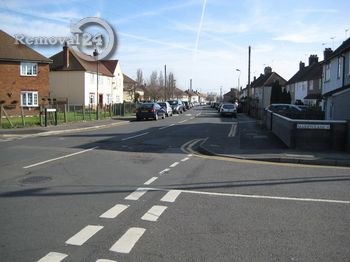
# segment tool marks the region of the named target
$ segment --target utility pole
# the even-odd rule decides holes
[[[166,65],[164,65],[164,76],[165,74],[164,81],[164,101],[168,100],[167,99],[167,78],[166,69]]]
[[[251,66],[251,46],[249,46],[248,53],[248,116],[250,113],[250,103],[252,102],[250,102],[252,94],[250,78]]]
[[[190,90],[192,93],[192,79],[190,79]]]

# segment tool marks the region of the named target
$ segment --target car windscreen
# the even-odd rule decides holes
[[[166,107],[166,103],[157,103],[162,107]]]
[[[226,109],[234,109],[235,107],[236,106],[229,104],[223,105],[223,108]]]
[[[171,105],[177,105],[178,103],[178,101],[174,100],[173,101],[169,101],[167,102]]]

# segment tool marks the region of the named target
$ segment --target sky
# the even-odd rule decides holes
[[[188,89],[192,78],[193,89],[206,93],[211,92],[219,93],[221,87],[225,93],[238,86],[238,80],[243,87],[248,83],[248,46],[251,46],[251,77],[260,75],[267,65],[288,81],[298,70],[300,60],[307,63],[309,55],[316,54],[322,61],[324,48],[329,47],[335,49],[350,35],[350,21],[349,16],[350,0],[335,0],[331,1],[315,0],[304,1],[258,0],[237,1],[233,0],[171,0],[165,1],[157,0],[120,0],[108,1],[100,0],[88,1],[66,0],[56,1],[38,0],[34,1],[22,0],[0,0],[0,28],[11,35],[22,34],[29,36],[70,36],[70,23],[76,22],[86,17],[100,17],[112,25],[117,34],[118,44],[113,59],[119,59],[123,73],[135,79],[137,69],[142,69],[146,81],[152,71],[163,71],[166,64],[168,72],[173,72],[176,79],[176,86],[184,90]],[[49,48],[33,48],[48,57],[60,51],[62,47],[57,46]]]

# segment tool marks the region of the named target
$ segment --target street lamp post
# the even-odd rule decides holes
[[[99,69],[98,56],[98,52],[96,48],[94,52],[93,53],[94,58],[95,56],[97,67],[97,85],[96,90],[97,88],[96,99],[96,120],[99,120],[99,92],[98,77]]]
[[[238,81],[238,91],[240,88],[240,78],[241,70],[239,69],[237,69],[235,70],[239,72]]]

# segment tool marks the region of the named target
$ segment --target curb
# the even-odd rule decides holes
[[[198,145],[196,149],[200,153],[204,155],[213,156],[226,157],[234,159],[246,160],[259,161],[265,162],[280,163],[299,164],[308,165],[329,166],[346,167],[350,167],[350,159],[348,160],[336,159],[318,159],[314,160],[306,159],[297,159],[278,157],[272,157],[268,158],[264,157],[260,158],[256,158],[244,157],[236,155],[231,155],[219,154],[215,153],[208,149],[204,147],[203,143]]]
[[[37,137],[55,135],[67,133],[72,133],[77,132],[88,131],[106,128],[125,124],[130,123],[130,121],[120,121],[118,122],[109,124],[105,124],[96,126],[85,127],[79,128],[67,129],[61,130],[47,131],[39,133],[31,134],[0,134],[0,137],[7,138],[20,138]]]

